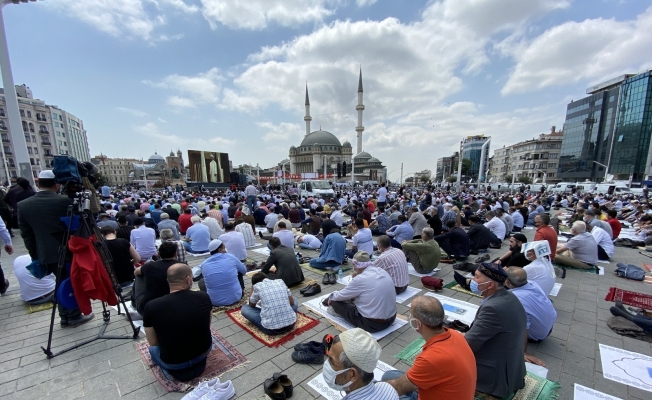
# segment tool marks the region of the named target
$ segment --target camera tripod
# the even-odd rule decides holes
[[[140,331],[140,327],[135,326],[130,314],[127,309],[122,293],[122,289],[118,281],[113,268],[113,260],[104,239],[97,226],[90,210],[90,193],[85,191],[79,191],[70,195],[72,202],[68,207],[67,216],[62,219],[66,225],[66,230],[59,251],[59,259],[56,272],[56,282],[54,294],[52,301],[53,306],[51,316],[47,347],[40,347],[49,359],[83,346],[97,340],[106,339],[136,339]],[[118,315],[122,306],[133,331],[133,336],[104,335],[110,321],[110,312],[107,308],[107,302],[102,301],[102,317],[104,322],[96,336],[54,353],[51,348],[54,324],[57,311],[58,300],[57,296],[63,274],[68,258],[68,244],[71,234],[87,238],[94,237],[93,244],[107,272],[118,300]]]

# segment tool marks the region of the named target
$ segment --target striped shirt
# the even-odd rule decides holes
[[[373,265],[386,271],[392,278],[395,287],[403,287],[409,285],[408,266],[404,251],[391,247],[381,253],[381,254],[377,259],[373,261]]]
[[[388,383],[372,381],[371,383],[363,387],[353,391],[344,396],[341,400],[399,400],[398,392]]]
[[[255,245],[256,243],[254,234],[250,224],[246,223],[241,223],[235,226],[235,231],[238,232],[242,233],[244,239],[245,247],[251,247]]]

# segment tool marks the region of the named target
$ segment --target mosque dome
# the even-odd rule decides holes
[[[290,150],[296,150],[296,148],[293,144],[293,146],[291,146]]]
[[[148,158],[148,163],[152,164],[161,163],[165,163],[165,159],[163,156],[159,155],[156,152]]]
[[[327,145],[342,146],[339,140],[336,136],[331,133],[327,131],[319,130],[311,133],[304,138],[300,146],[313,146],[317,144],[322,145]]]
[[[345,141],[342,145],[342,147],[352,147],[350,143],[351,142]]]
[[[358,154],[353,158],[358,159],[364,160],[362,159],[369,159],[373,157],[368,153],[363,151],[364,152],[362,152]]]
[[[374,157],[371,158],[366,162],[371,163],[381,163],[380,160]]]

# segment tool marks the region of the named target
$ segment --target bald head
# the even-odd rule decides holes
[[[419,296],[414,299],[410,307],[413,318],[417,319],[425,326],[430,329],[435,330],[442,329],[443,322],[445,317],[444,310],[438,299],[428,296]]]
[[[507,280],[510,287],[519,287],[524,286],[527,282],[527,275],[526,271],[522,268],[518,267],[509,267],[505,270],[508,276]]]
[[[175,288],[184,287],[187,283],[188,276],[192,282],[192,271],[191,267],[186,264],[182,263],[176,263],[168,268],[167,273],[167,280],[172,290],[174,286]]]

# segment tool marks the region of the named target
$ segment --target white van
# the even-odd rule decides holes
[[[299,183],[299,196],[308,198],[309,197],[319,197],[327,199],[336,196],[329,182],[324,180],[304,180]]]
[[[574,189],[577,187],[576,183],[568,182],[560,182],[553,187],[552,190],[555,193],[570,193]]]
[[[595,193],[610,194],[618,194],[616,195],[624,194],[628,194],[632,191],[627,187],[622,185],[611,183],[604,183],[596,185],[595,189]]]

